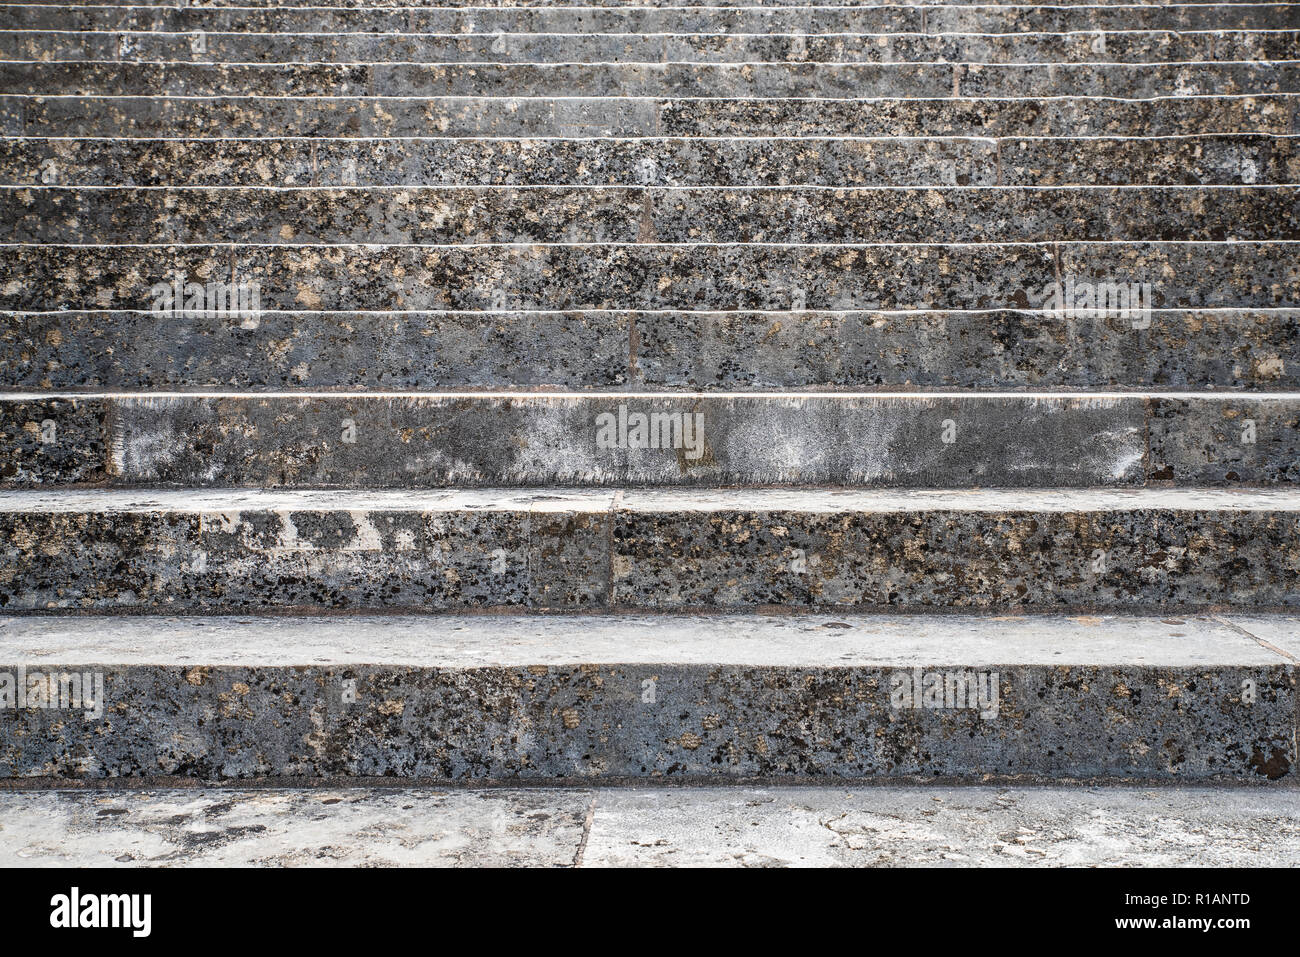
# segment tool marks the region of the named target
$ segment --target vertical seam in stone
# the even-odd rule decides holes
[[[606,608],[611,611],[615,606],[615,576],[614,572],[615,538],[614,533],[618,510],[623,501],[624,493],[622,489],[617,489],[611,498],[607,516],[606,543],[606,573],[607,577],[606,588]]]
[[[573,861],[573,868],[582,867],[583,859],[594,820],[594,816],[599,792],[593,792],[584,817],[583,828]]]
[[[997,186],[1003,186],[1002,161],[1001,155],[1003,138],[998,138],[995,142],[996,183]]]
[[[642,381],[638,371],[637,364],[639,341],[639,333],[636,321],[636,313],[633,309],[627,313],[628,317],[628,385]]]

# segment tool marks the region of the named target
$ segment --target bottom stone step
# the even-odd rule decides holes
[[[1300,867],[1300,790],[1245,787],[957,787],[867,786],[850,790],[843,784],[833,787],[474,788],[382,787],[277,788],[205,787],[111,790],[100,788],[0,793],[0,867],[285,867],[528,866],[532,867],[1017,866]]]
[[[7,778],[351,779],[388,778],[446,782],[532,782],[892,779],[1013,780],[1107,779],[1285,781],[1295,764],[1300,617],[1151,617],[768,616],[445,617],[290,618],[0,618],[0,776]]]

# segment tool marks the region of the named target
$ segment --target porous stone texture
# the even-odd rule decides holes
[[[558,388],[612,390],[884,390],[951,388],[976,391],[1114,389],[1144,391],[1207,389],[1294,391],[1300,386],[1296,309],[1159,310],[1146,317],[1070,318],[1039,310],[867,312],[778,311],[770,312],[645,311],[324,313],[262,311],[255,323],[239,316],[108,311],[0,313],[0,376],[14,388],[66,391],[127,390],[401,390]]]
[[[1229,96],[1205,93],[1138,99],[1098,99],[1086,96],[991,98],[909,98],[881,96],[866,99],[718,98],[564,97],[392,97],[380,99],[358,95],[326,97],[229,96],[202,100],[202,110],[184,97],[0,95],[0,116],[7,134],[123,137],[396,136],[597,137],[614,136],[1059,136],[1102,135],[1153,136],[1217,133],[1291,134],[1297,94],[1273,93]]]
[[[1087,138],[961,137],[863,138],[807,137],[546,139],[388,138],[87,140],[14,137],[0,141],[0,185],[44,185],[50,180],[64,186],[369,186],[381,185],[766,186],[901,186],[1242,185],[1287,184],[1300,180],[1300,137],[1253,134],[1188,135],[1156,139],[1120,137]]]
[[[1132,490],[672,490],[604,491],[535,490],[330,492],[205,490],[0,492],[0,607],[17,611],[316,609],[626,608],[673,611],[695,608],[749,610],[772,606],[884,609],[1111,609],[1293,608],[1300,604],[1297,498],[1291,491]]]
[[[1300,240],[1300,196],[1294,186],[1090,188],[951,187],[918,189],[603,187],[490,187],[201,189],[53,187],[0,189],[0,216],[11,224],[11,240],[24,243],[114,244],[139,242],[264,244],[269,243],[629,243],[641,238],[662,243],[737,243],[844,244],[890,242],[1022,242],[1180,239],[1185,241]]]
[[[768,34],[788,32],[796,34],[1003,33],[1138,30],[1222,31],[1294,29],[1293,13],[1287,4],[1150,4],[1037,6],[1023,5],[828,5],[782,8],[779,4],[747,7],[701,5],[570,7],[564,5],[441,7],[406,6],[389,10],[381,6],[297,8],[283,5],[229,9],[218,5],[193,7],[39,4],[19,6],[5,15],[13,29],[82,31],[306,33],[314,32],[447,34],[554,33],[679,34],[691,33]]]
[[[568,310],[579,309],[714,310],[1038,309],[1063,277],[1151,283],[1154,308],[1295,308],[1300,306],[1300,242],[1174,242],[830,245],[749,244],[366,245],[0,246],[0,269],[9,279],[0,289],[0,309],[26,311],[62,309],[153,309],[160,299],[151,290],[180,273],[194,282],[258,283],[262,308],[273,310]]]
[[[5,620],[0,630],[1,671],[20,674],[102,673],[102,715],[28,707],[0,726],[0,773],[7,777],[77,778],[183,776],[203,779],[381,777],[460,781],[758,778],[1165,779],[1283,780],[1295,762],[1295,663],[1227,624],[1210,620],[1099,619],[996,622],[968,619],[856,619],[688,620],[656,626],[644,621],[478,619],[427,622],[363,620],[323,628],[310,622],[232,623],[234,646],[210,655],[210,638],[226,631],[222,620],[194,623],[149,619],[114,623]],[[900,674],[920,686],[935,674],[984,689],[978,696],[899,697]],[[534,652],[547,638],[564,644]]]

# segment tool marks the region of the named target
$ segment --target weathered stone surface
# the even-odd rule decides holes
[[[648,139],[432,139],[84,140],[17,138],[0,140],[0,185],[129,186],[458,186],[462,185],[685,186],[993,186],[1008,186],[1289,184],[1300,180],[1300,137],[1240,134],[1146,139],[1013,138],[789,139],[652,138]]]
[[[1250,4],[1152,4],[1027,6],[856,5],[783,8],[777,5],[744,7],[674,6],[504,6],[463,9],[452,7],[296,7],[146,6],[21,5],[5,10],[6,23],[15,29],[94,31],[309,33],[313,32],[493,34],[504,33],[794,33],[798,34],[873,33],[1000,33],[1141,30],[1236,30],[1295,29],[1293,5],[1284,3]]]
[[[842,784],[833,788],[774,788],[762,790],[727,787],[609,789],[597,791],[593,823],[581,865],[592,867],[1150,867],[1289,867],[1300,863],[1300,839],[1293,822],[1300,809],[1300,792],[1232,787],[1137,788],[1114,785],[1105,787],[961,788],[873,786],[854,791]],[[111,841],[112,827],[88,816],[60,833],[75,845]],[[48,811],[58,821],[86,799],[26,797],[11,804],[38,803],[22,820]],[[51,842],[37,844],[44,859],[60,859]],[[91,864],[103,859],[91,849],[75,859]],[[136,815],[153,805],[142,800],[131,806]],[[128,835],[140,833],[132,816]],[[317,829],[305,826],[304,841]]]
[[[553,788],[475,790],[342,787],[199,791],[193,788],[170,790],[16,792],[0,793],[0,861],[6,866],[85,866],[354,867],[570,867],[575,863],[593,796],[590,792]]]
[[[316,388],[354,390],[528,387],[615,388],[632,381],[630,347],[634,315],[596,312],[540,313],[262,313],[255,324],[225,315],[174,315],[147,312],[0,314],[0,381],[22,389],[271,389]]]
[[[453,97],[696,97],[700,98],[885,97],[889,98],[1102,96],[1144,99],[1182,91],[1182,95],[1300,93],[1300,66],[1291,61],[1263,63],[1134,64],[952,65],[945,63],[585,63],[571,64],[497,63],[259,64],[123,63],[122,62],[0,63],[0,94],[87,96],[302,96],[325,97],[372,96],[410,98]]]
[[[1133,100],[1068,97],[1033,99],[897,98],[814,100],[758,98],[661,100],[633,97],[451,98],[297,97],[78,97],[0,96],[0,113],[7,133],[34,136],[105,137],[416,136],[1040,136],[1119,135],[1132,136],[1231,133],[1291,134],[1297,94],[1261,94],[1252,96],[1188,95]]]
[[[1132,785],[1003,787],[875,784],[859,788],[841,781],[836,787],[743,788],[738,786],[553,788],[293,787],[90,788],[0,792],[0,861],[6,866],[132,867],[141,866],[347,867],[364,866],[797,867],[994,866],[1283,867],[1300,865],[1299,794],[1292,789],[1213,785],[1156,788]]]
[[[1247,395],[1083,396],[938,396],[934,395],[637,393],[556,395],[517,392],[508,394],[314,395],[195,395],[63,397],[0,396],[0,416],[11,438],[0,455],[0,485],[17,488],[54,484],[387,488],[459,486],[601,485],[770,485],[1079,487],[1173,482],[1184,485],[1290,484],[1300,478],[1300,398]]]
[[[923,608],[1134,608],[1285,607],[1300,603],[1294,580],[1300,560],[1291,510],[1298,502],[1290,493],[1157,491],[1029,492],[919,491],[867,492],[691,491],[628,491],[615,515],[612,602],[640,608],[811,606]]]
[[[1224,396],[1215,401],[1198,401],[1188,398],[1166,398],[1151,400],[1150,441],[1152,477],[1184,485],[1230,482],[1262,483],[1294,481],[1300,474],[1300,406],[1289,400]]]
[[[0,725],[0,776],[97,778],[183,775],[200,779],[388,777],[456,781],[793,778],[1115,779],[1283,781],[1295,763],[1295,664],[1227,625],[1205,620],[1033,619],[992,623],[968,618],[793,619],[549,619],[211,620],[7,620],[0,631],[0,671],[103,673],[103,717],[28,707]],[[918,673],[979,680],[986,696],[930,706],[899,694],[900,680]],[[230,643],[214,651],[214,632]]]
[[[507,491],[240,492],[231,490],[2,492],[0,500],[0,607],[13,611],[71,610],[366,609],[568,608],[613,606],[652,610],[746,609],[767,606],[885,609],[1185,610],[1222,608],[1279,610],[1300,607],[1300,500],[1293,491],[1127,490],[648,490],[564,492],[556,489]]]
[[[1300,356],[1296,334],[1300,313],[1289,311],[1156,311],[1145,329],[1121,318],[1082,319],[1041,312],[699,313],[695,312],[641,313],[636,315],[638,381],[653,387],[707,389],[804,388],[816,385],[843,388],[956,388],[978,390],[1031,387],[1202,388],[1295,389],[1300,383]],[[39,339],[50,327],[40,322],[21,341],[25,351],[29,342],[54,363],[50,348],[38,349]]]
[[[0,486],[38,485],[53,482],[97,482],[105,477],[106,455],[106,401],[99,399],[70,397],[33,397],[0,401]]]
[[[1074,276],[1078,282],[1151,282],[1153,309],[1300,307],[1300,243],[1282,242],[1135,242],[915,245],[662,244],[418,246],[411,245],[115,246],[0,245],[1,309],[15,311],[83,309],[152,309],[163,301],[152,289],[181,273],[194,283],[260,284],[260,308],[271,310],[390,310],[511,311],[594,309],[709,310],[871,310],[1040,308],[1056,283]]]
[[[407,243],[411,244],[604,242],[721,243],[1029,242],[1115,240],[1300,240],[1300,191],[1293,187],[1177,187],[1061,188],[951,187],[920,189],[605,187],[432,187],[191,189],[52,187],[0,188],[0,219],[10,223],[12,242],[108,244],[140,242],[203,243]]]
[[[572,185],[576,186],[997,185],[997,141],[954,138],[868,139],[477,139],[444,139],[72,140],[0,139],[0,184],[40,186],[53,161],[57,184],[72,186],[125,185],[160,186]],[[1222,144],[1214,155],[1223,158],[1225,182],[1240,181],[1241,169],[1254,168],[1257,182],[1291,182],[1292,148],[1289,138],[1243,138]],[[1096,176],[1076,166],[1068,176]],[[1201,181],[1214,174],[1202,163]]]
[[[194,50],[194,33],[0,31],[0,60],[49,62],[78,61],[245,63],[549,63],[857,63],[953,62],[972,63],[1159,63],[1298,59],[1300,44],[1296,31],[1132,31],[1108,34],[1029,32],[1003,34],[839,33],[828,35],[813,31],[744,33],[710,32],[585,32],[451,33],[394,31],[379,36],[364,32],[250,33],[247,26],[232,32],[203,31],[202,49]]]
[[[275,486],[408,487],[458,485],[772,484],[1082,486],[1141,483],[1146,441],[1141,399],[948,398],[833,396],[724,397],[638,394],[614,397],[476,396],[341,398],[117,398],[109,400],[112,428],[109,471],[115,484],[160,483],[190,486]],[[22,473],[7,484],[27,484]],[[1275,467],[1290,469],[1289,458]]]
[[[602,499],[541,492],[429,492],[388,494],[380,504],[337,492],[309,494],[287,510],[264,507],[270,500],[255,493],[218,492],[205,500],[199,492],[98,499],[103,509],[69,491],[42,502],[10,498],[0,503],[15,510],[0,514],[0,553],[4,553],[0,605],[8,609],[223,608],[309,607],[314,609],[524,607],[582,608],[606,602],[609,492]]]
[[[1243,389],[1300,390],[1299,312],[1280,309],[1249,311],[1153,311],[1144,329],[1120,318],[1086,320],[1033,311],[969,312],[872,312],[262,313],[255,325],[224,315],[173,315],[149,312],[0,313],[0,380],[15,388],[66,391],[125,390],[281,390],[596,389],[754,390],[953,388],[983,390],[1115,388],[1133,390]]]

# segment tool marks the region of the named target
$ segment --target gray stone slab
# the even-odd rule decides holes
[[[631,6],[569,7],[561,5],[522,7],[360,7],[300,8],[281,6],[252,8],[133,6],[15,5],[6,10],[6,23],[16,29],[178,32],[394,32],[472,34],[605,32],[610,33],[871,33],[875,32],[990,33],[1150,30],[1226,30],[1295,28],[1294,4],[1206,4],[1120,4],[1077,6],[978,6],[898,5],[785,7]]]
[[[99,500],[109,509],[68,513],[78,500],[65,492],[43,505],[9,498],[16,511],[4,514],[0,535],[14,597],[8,608],[241,607],[403,607],[420,609],[486,607],[580,608],[604,603],[608,592],[607,549],[609,496],[575,498],[544,490],[531,493],[399,492],[371,501],[351,493],[302,499],[282,511],[262,495],[224,492],[208,497],[193,491],[173,496]],[[76,543],[54,547],[55,528],[62,528]],[[66,565],[68,558],[83,566],[84,574]]]
[[[429,187],[188,189],[39,186],[0,188],[0,217],[10,224],[10,241],[25,243],[115,244],[140,242],[273,244],[288,240],[301,243],[630,243],[640,238],[666,243],[727,243],[1024,242],[1181,239],[1187,241],[1300,240],[1300,191],[1291,186],[1068,188],[940,187],[917,189],[616,187]]]
[[[1300,805],[1296,792],[1194,787],[1147,789],[1113,786],[1105,788],[873,788],[865,790],[793,788],[751,790],[713,788],[601,790],[583,858],[584,867],[739,867],[1235,867],[1287,867],[1300,862],[1300,832],[1294,824]]]
[[[456,789],[398,788],[74,790],[0,793],[0,860],[13,867],[250,866],[566,866],[578,860],[573,833],[583,834],[581,814],[594,807],[580,867],[1108,866],[1283,867],[1300,863],[1299,800],[1291,790],[1232,787],[946,787],[924,786],[738,788]]]
[[[1066,63],[1043,65],[915,63],[759,62],[719,63],[668,62],[516,63],[239,64],[138,63],[98,62],[0,63],[0,93],[45,96],[349,96],[363,90],[368,95],[413,98],[440,97],[802,97],[893,97],[897,98],[1106,96],[1139,99],[1170,95],[1300,93],[1300,64],[1290,60],[1273,63],[1119,64]]]
[[[1300,181],[1300,137],[1241,134],[1155,138],[865,138],[428,139],[86,140],[19,138],[0,139],[0,185],[129,186],[458,186],[462,185],[685,186],[986,186],[1006,186],[1287,184]]]
[[[80,620],[80,638],[51,654],[44,622],[32,634],[18,621],[0,629],[0,661],[30,689],[41,674],[101,673],[103,712],[69,717],[62,708],[22,707],[0,729],[0,773],[12,777],[130,777],[168,775],[205,779],[378,776],[447,780],[548,780],[873,777],[1125,778],[1283,780],[1294,762],[1295,682],[1292,663],[1231,628],[1201,621],[1058,621],[1041,628],[1019,622],[1013,638],[964,635],[1004,624],[980,620],[942,621],[931,635],[926,618],[871,624],[851,635],[849,622],[763,621],[737,645],[735,622],[724,622],[740,664],[726,664],[708,654],[710,622],[671,622],[634,653],[646,663],[604,663],[602,652],[626,658],[603,624],[604,641],[587,639],[587,620],[552,621],[544,626],[580,664],[539,663],[532,648],[504,646],[493,653],[503,664],[483,664],[482,637],[459,650],[464,631],[520,633],[531,623],[480,618],[387,634],[382,620],[362,623],[363,632],[404,648],[393,665],[340,661],[322,633],[301,640],[283,649],[264,633],[265,650],[253,664],[180,664],[174,655],[222,633],[221,622],[182,629],[179,641],[166,620],[125,625],[138,664],[91,664],[108,653],[97,643],[98,620]],[[956,690],[928,701],[899,693],[903,677],[924,687],[951,679],[968,688],[980,681],[985,695],[974,704]],[[1051,665],[1025,665],[1017,653],[1031,641]],[[44,648],[38,665],[23,664],[32,641]],[[633,622],[633,635],[646,636],[650,622]],[[1097,664],[1117,655],[1129,664]],[[671,663],[684,654],[699,664]]]
[[[555,387],[569,389],[685,389],[690,391],[927,388],[977,390],[1070,389],[1197,390],[1209,388],[1300,391],[1297,310],[1153,310],[1144,329],[1119,318],[1087,320],[1040,312],[1007,310],[992,312],[767,312],[291,313],[262,312],[256,324],[227,315],[176,316],[143,312],[8,313],[0,316],[0,380],[15,389],[70,391],[125,390],[423,390]]]
[[[1271,616],[1257,615],[1245,612],[1222,616],[1221,620],[1228,623],[1253,637],[1257,640],[1294,661],[1300,663],[1300,617],[1275,615]]]
[[[17,96],[4,98],[12,132],[36,136],[172,137],[345,136],[687,136],[1063,136],[1096,135],[1152,136],[1225,133],[1292,134],[1296,94],[1260,94],[1249,96],[1186,95],[1133,100],[1068,97],[1034,99],[896,98],[825,100],[777,99],[648,99],[623,96],[599,99],[498,97],[377,99],[360,96],[320,97],[137,97]]]
[[[845,63],[959,62],[964,63],[1158,63],[1297,59],[1300,44],[1294,31],[1128,31],[1105,34],[1033,32],[993,34],[870,33],[766,30],[755,33],[637,31],[633,33],[553,31],[451,33],[391,31],[380,35],[362,32],[253,32],[245,28],[237,31],[155,32],[71,32],[64,27],[61,31],[0,30],[0,60],[36,62],[118,60],[122,62],[286,63],[603,63],[764,63],[768,62]]]
[[[1226,398],[1222,401],[1202,402],[1172,398],[1153,400],[1150,407],[1150,473],[1153,478],[1181,484],[1212,484],[1241,481],[1249,483],[1292,482],[1300,465],[1300,410],[1289,402],[1264,399],[1243,404]]]
[[[0,309],[16,311],[83,309],[151,309],[166,302],[155,289],[181,273],[194,283],[258,284],[261,310],[541,311],[582,309],[709,310],[940,310],[1038,308],[1063,276],[1094,282],[1150,282],[1155,309],[1300,307],[1300,242],[1273,242],[1134,242],[914,245],[661,244],[417,246],[410,245],[114,246],[0,246],[0,270],[8,279],[0,291]]]
[[[574,864],[592,797],[589,792],[562,789],[496,790],[489,793],[464,790],[322,788],[306,790],[195,790],[14,792],[0,794],[3,822],[0,826],[0,861],[7,867],[164,867],[187,866],[230,867],[560,867]]]
[[[997,185],[997,144],[994,140],[964,138],[842,139],[435,139],[79,140],[19,138],[0,140],[0,184],[41,185],[43,177],[68,186],[163,186],[574,185],[578,186]],[[1153,161],[1161,156],[1167,171],[1177,158],[1206,153],[1207,160],[1195,165],[1196,183],[1220,174],[1226,183],[1239,181],[1252,162],[1257,182],[1292,182],[1289,139],[1241,137],[1214,147],[1150,141]],[[1082,184],[1099,174],[1078,163],[1058,172],[1059,179],[1077,177]],[[1053,175],[1039,159],[1034,169],[1038,176]],[[1073,141],[1062,148],[1072,150],[1092,141]]]
[[[612,604],[630,610],[748,609],[777,606],[871,610],[977,609],[1096,610],[1288,609],[1298,606],[1297,494],[1289,491],[1141,490],[671,490],[613,492],[538,490],[325,492],[204,490],[0,492],[0,607],[12,611],[202,611],[281,608],[348,609],[594,608]]]

